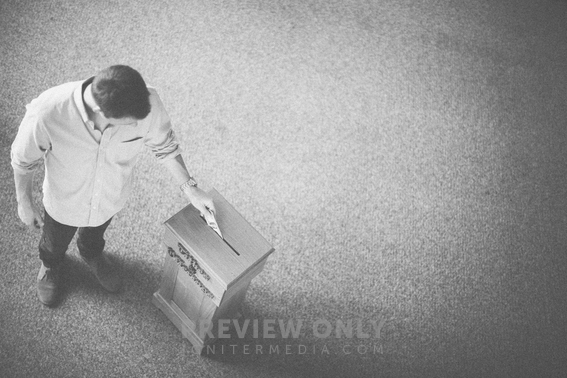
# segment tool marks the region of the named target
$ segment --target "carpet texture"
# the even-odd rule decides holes
[[[137,1],[3,0],[0,4],[0,113],[2,229],[0,235],[0,377],[564,377],[567,373],[566,265],[567,233],[567,129],[567,1],[483,1],[245,0]],[[206,188],[216,188],[276,249],[260,275],[253,280],[241,312],[250,321],[304,322],[301,337],[255,338],[252,333],[218,341],[215,355],[198,356],[168,319],[150,301],[159,285],[164,254],[161,248],[162,223],[187,203],[162,168],[147,152],[140,157],[133,197],[107,231],[107,250],[122,267],[126,288],[118,295],[106,295],[79,257],[73,241],[67,257],[64,300],[55,310],[42,307],[36,296],[38,234],[26,230],[18,221],[9,150],[27,103],[50,86],[91,76],[103,67],[118,63],[132,65],[160,92],[182,144],[189,169]],[[337,323],[361,324],[362,334],[336,338]],[[312,330],[318,321],[330,323],[332,334],[326,337]],[[38,202],[42,172],[35,176]],[[378,335],[372,322],[382,326]]]

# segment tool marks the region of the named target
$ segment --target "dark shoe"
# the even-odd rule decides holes
[[[60,266],[53,267],[49,268],[42,263],[37,279],[37,291],[40,302],[47,306],[53,306],[56,302],[58,298],[60,289],[59,287],[60,277]]]
[[[83,257],[83,259],[92,269],[96,277],[101,285],[109,292],[114,293],[120,290],[122,284],[120,275],[116,266],[112,264],[110,260],[102,253],[99,257],[92,259],[87,259]]]

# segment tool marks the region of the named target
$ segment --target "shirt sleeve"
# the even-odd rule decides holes
[[[150,149],[154,155],[159,161],[163,161],[171,159],[175,157],[181,153],[181,151],[178,140],[172,127],[170,119],[158,94],[154,89],[150,89],[150,97],[151,111],[149,115],[150,119],[150,126],[148,134],[146,135],[145,142],[146,147]]]
[[[16,137],[11,146],[11,164],[14,170],[25,174],[34,171],[43,161],[44,156],[51,146],[48,133],[47,133],[41,117],[37,109],[37,99],[26,106],[26,113],[21,123]]]

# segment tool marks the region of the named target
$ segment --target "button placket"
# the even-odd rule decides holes
[[[95,169],[94,180],[94,184],[91,201],[90,223],[94,223],[98,216],[98,212],[100,207],[100,203],[102,194],[103,176],[104,165],[106,156],[106,152],[111,136],[111,131],[106,129],[101,138],[98,149],[97,156],[97,160]]]

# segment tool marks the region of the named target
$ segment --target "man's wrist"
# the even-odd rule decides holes
[[[25,193],[21,195],[17,195],[16,198],[17,204],[21,206],[28,206],[32,205],[34,201],[33,200],[31,194]]]
[[[35,204],[31,201],[22,201],[17,203],[18,208],[24,209],[28,209],[33,207],[34,205]]]
[[[195,179],[194,178],[190,176],[188,180],[180,186],[181,191],[186,192],[196,187],[197,187],[197,183]]]

